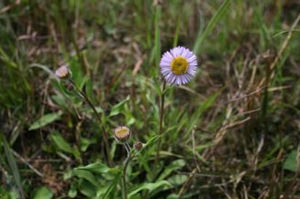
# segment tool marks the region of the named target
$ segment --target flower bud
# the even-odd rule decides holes
[[[63,79],[67,79],[71,77],[71,72],[68,67],[69,66],[64,65],[60,67],[55,71],[55,74],[58,78]]]
[[[129,128],[128,128],[125,126],[119,126],[121,127],[117,127],[114,131],[114,136],[117,141],[123,143],[127,141],[130,137],[130,132]]]
[[[140,151],[143,147],[143,146],[142,142],[137,141],[137,142],[134,143],[134,146],[135,150]]]

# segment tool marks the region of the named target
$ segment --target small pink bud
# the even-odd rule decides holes
[[[69,79],[67,78],[71,77],[71,72],[68,67],[69,66],[64,65],[60,67],[55,71],[55,74],[58,78],[63,79]]]
[[[142,142],[137,141],[137,142],[134,143],[134,146],[135,150],[140,151],[143,147],[143,146]]]

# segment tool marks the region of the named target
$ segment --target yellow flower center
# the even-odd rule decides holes
[[[177,56],[179,57],[174,58],[171,63],[171,70],[174,74],[179,75],[186,73],[188,68],[188,62],[186,58],[181,56]]]
[[[123,138],[127,136],[128,136],[128,129],[124,128],[123,128],[119,130],[115,133],[119,136],[117,137]]]
[[[116,128],[114,134],[116,139],[121,142],[125,141],[129,138],[130,134],[130,130],[128,128],[123,126],[124,127],[120,127]]]

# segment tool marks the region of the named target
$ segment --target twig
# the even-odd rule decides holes
[[[190,174],[188,178],[183,185],[180,190],[178,194],[179,199],[182,198],[182,197],[184,193],[188,187],[195,174],[196,174],[197,168],[194,168],[192,172]]]
[[[16,152],[15,151],[11,149],[11,150],[16,157],[22,162],[28,166],[31,170],[39,176],[41,177],[45,177],[43,176],[45,175],[40,172],[35,168],[27,161],[21,156]]]

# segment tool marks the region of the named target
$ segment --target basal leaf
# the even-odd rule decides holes
[[[47,124],[51,123],[56,120],[59,119],[62,114],[62,112],[60,111],[56,113],[44,114],[46,115],[44,115],[39,119],[32,124],[31,125],[29,128],[29,130],[33,130],[38,129],[42,127],[47,125]]]
[[[44,186],[39,188],[38,188],[35,193],[33,197],[33,199],[51,199],[53,198],[53,194],[51,190],[48,188]]]
[[[292,150],[294,151],[290,152],[288,156],[283,165],[283,168],[287,170],[294,171],[292,172],[300,171],[300,162],[299,158],[300,158],[298,154],[298,162],[297,159],[297,152],[296,150]]]
[[[62,137],[60,133],[56,132],[52,132],[50,135],[50,137],[51,139],[58,148],[59,150],[69,153],[73,154],[73,149],[67,141]]]

